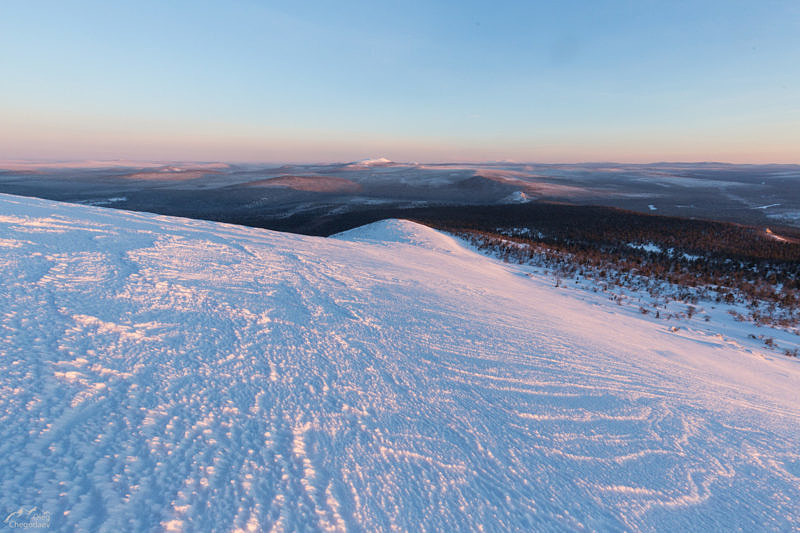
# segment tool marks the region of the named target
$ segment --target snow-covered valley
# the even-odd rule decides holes
[[[790,530],[800,527],[800,369],[798,361],[688,330],[674,331],[663,322],[555,287],[547,278],[476,253],[451,237],[407,221],[385,221],[326,239],[221,224],[0,195],[0,510],[5,518],[19,509],[38,508],[58,530],[447,530]]]

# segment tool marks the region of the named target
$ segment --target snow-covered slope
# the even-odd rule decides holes
[[[396,244],[406,244],[416,248],[437,251],[450,254],[469,254],[474,257],[473,253],[468,250],[454,238],[427,227],[407,220],[390,219],[363,226],[334,235],[330,238],[346,241],[370,243],[392,247],[396,250],[402,250]]]
[[[0,511],[5,516],[34,507],[48,515],[52,528],[115,531],[160,529],[175,530],[493,530],[788,530],[800,526],[800,366],[787,358],[755,354],[717,338],[675,334],[662,325],[579,300],[537,278],[458,246],[456,241],[412,222],[387,221],[328,240],[219,224],[0,195]]]

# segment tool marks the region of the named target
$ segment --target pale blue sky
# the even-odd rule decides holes
[[[421,161],[510,159],[530,161],[615,160],[619,161],[704,160],[800,162],[800,1],[657,1],[449,2],[73,1],[3,0],[0,8],[0,158],[106,159],[110,158],[275,161],[329,161],[378,156]]]

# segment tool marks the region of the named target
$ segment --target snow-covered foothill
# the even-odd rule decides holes
[[[420,224],[411,221],[399,219],[390,219],[377,222],[356,228],[331,236],[331,238],[344,241],[369,243],[390,246],[397,244],[404,244],[413,246],[419,249],[433,250],[453,254],[467,254],[474,255],[474,252],[470,252],[455,238]]]
[[[328,240],[215,223],[0,195],[0,510],[4,518],[24,508],[47,512],[53,530],[108,531],[153,530],[553,531],[570,530],[792,530],[800,526],[800,365],[792,359],[750,349],[711,335],[667,327],[661,322],[553,285],[550,278],[481,255],[431,229],[406,221],[384,221]]]

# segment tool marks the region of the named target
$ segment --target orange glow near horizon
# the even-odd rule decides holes
[[[592,161],[610,161],[624,163],[648,163],[662,161],[711,161],[759,164],[800,164],[797,147],[800,143],[787,132],[773,132],[773,138],[785,134],[782,141],[755,134],[724,137],[688,132],[680,136],[660,136],[627,134],[605,137],[599,132],[579,138],[562,135],[558,141],[548,140],[546,134],[532,135],[525,139],[497,136],[490,138],[466,135],[456,141],[451,139],[394,137],[358,132],[345,133],[295,130],[283,132],[268,129],[242,128],[240,132],[230,125],[200,124],[178,127],[172,122],[150,122],[71,117],[16,117],[6,115],[0,126],[0,160],[51,161],[102,160],[166,161],[281,162],[325,162],[358,160],[366,157],[383,156],[396,161],[451,162],[513,161],[551,163],[576,163]]]

